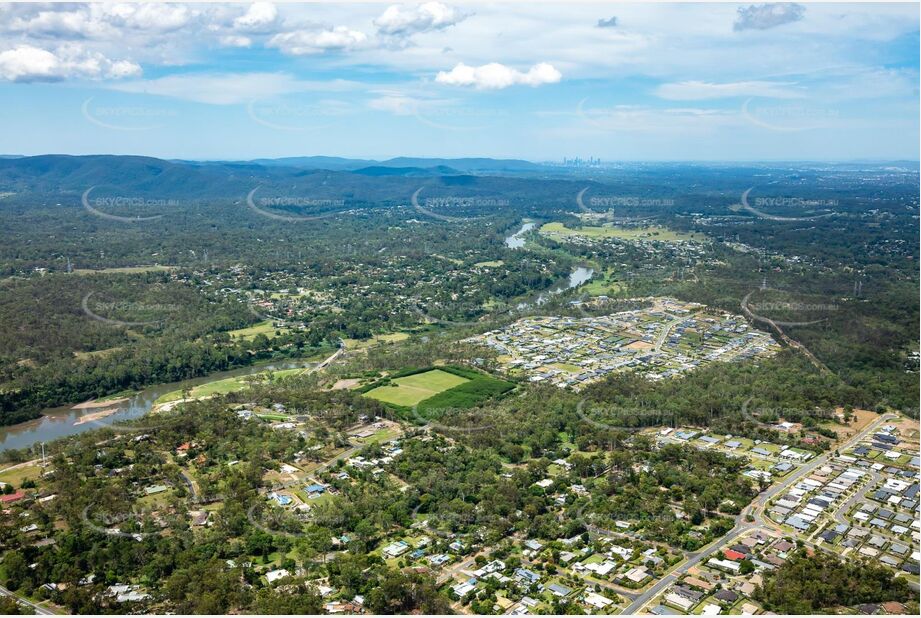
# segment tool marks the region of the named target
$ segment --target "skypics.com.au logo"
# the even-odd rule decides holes
[[[836,207],[838,204],[837,200],[823,199],[811,199],[796,197],[760,197],[750,200],[750,194],[755,187],[751,187],[742,194],[740,208],[760,218],[772,221],[785,222],[811,221],[834,216],[837,212],[815,212],[819,210],[826,210],[831,207]],[[785,216],[773,214],[764,210],[766,208],[782,208],[786,210],[798,210],[807,213],[816,213],[800,216]]]
[[[98,196],[91,199],[90,195],[96,187],[92,186],[81,195],[81,204],[86,211],[93,215],[104,219],[126,223],[136,223],[157,220],[165,216],[164,214],[157,214],[149,215],[140,213],[146,213],[153,209],[160,209],[180,206],[179,200],[163,199],[155,199],[138,196],[117,195],[113,196]],[[138,213],[133,215],[113,214],[113,210],[117,212],[134,211]]]
[[[482,216],[462,216],[442,214],[433,210],[435,208],[447,208],[456,213],[460,211],[480,208],[495,209],[509,206],[509,200],[500,198],[479,196],[445,196],[424,198],[424,207],[420,202],[419,197],[425,187],[418,188],[411,197],[411,204],[415,210],[429,217],[439,220],[452,223],[471,221],[486,218]]]
[[[340,210],[326,210],[332,208],[342,209],[345,205],[345,200],[298,196],[281,196],[255,197],[260,188],[256,187],[247,194],[246,204],[249,209],[263,217],[284,222],[295,223],[315,221],[332,217],[349,212]],[[318,209],[318,213],[302,214],[279,209]]]

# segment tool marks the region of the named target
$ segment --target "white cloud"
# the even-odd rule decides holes
[[[261,32],[278,24],[278,12],[274,4],[270,2],[255,2],[249,6],[245,14],[235,19],[233,23],[235,29],[247,32]]]
[[[658,87],[655,92],[660,98],[672,100],[703,100],[745,96],[752,97],[765,97],[791,99],[803,96],[802,92],[791,88],[794,84],[788,82],[746,81],[723,83],[716,83],[697,81],[684,81],[663,84]]]
[[[367,104],[369,108],[378,111],[383,111],[402,116],[417,114],[418,108],[418,103],[416,99],[405,95],[395,94],[385,94],[369,100]]]
[[[547,63],[539,63],[534,65],[525,73],[498,63],[491,63],[476,67],[468,66],[463,63],[458,63],[450,72],[440,71],[436,77],[436,82],[447,85],[464,86],[472,86],[478,89],[502,89],[515,85],[524,85],[535,86],[559,82],[562,77],[561,73],[551,65]]]
[[[186,73],[153,79],[122,82],[109,85],[110,89],[129,93],[157,95],[201,103],[221,105],[233,105],[305,91],[319,91],[336,92],[356,89],[357,84],[344,80],[337,80],[322,82],[299,80],[287,73]]]
[[[155,3],[137,4],[100,4],[64,5],[58,7],[32,6],[18,7],[2,28],[9,31],[40,37],[95,39],[109,39],[120,36],[121,30],[131,30],[155,33],[171,32],[190,24],[196,14],[184,5]]]
[[[579,136],[589,137],[610,132],[622,134],[640,134],[666,136],[674,134],[695,134],[702,135],[721,128],[745,126],[745,122],[739,116],[736,110],[711,109],[696,107],[677,107],[659,108],[642,105],[630,105],[618,104],[593,107],[589,101],[583,99],[576,108],[574,112],[556,113],[557,116],[570,117],[578,121],[573,124],[558,126],[549,130],[549,135],[570,137]],[[538,114],[538,116],[551,117],[555,114]]]
[[[94,79],[110,78],[117,79],[141,75],[141,68],[137,64],[124,60],[111,60],[97,52],[88,51],[78,45],[69,44],[52,51],[29,45],[23,45],[0,52],[0,79],[11,81],[29,82],[34,81],[57,81],[72,77]]]
[[[794,3],[768,3],[757,5],[752,5],[738,8],[738,16],[733,28],[738,31],[753,29],[763,30],[802,20],[805,14],[805,6]]]
[[[448,5],[438,2],[428,2],[417,6],[410,7],[398,5],[393,5],[387,8],[374,22],[380,33],[387,35],[407,36],[418,33],[447,28],[464,20],[468,15]]]
[[[91,11],[99,17],[115,25],[144,31],[165,32],[176,30],[190,23],[194,13],[187,7],[179,4],[145,3],[132,4],[92,5]]]
[[[243,48],[250,47],[253,41],[249,37],[240,35],[224,35],[219,40],[222,46]]]
[[[48,37],[102,38],[115,32],[112,26],[101,19],[94,19],[88,10],[68,11],[49,10],[19,15],[7,22],[5,29],[13,32],[24,33],[35,36]]]
[[[280,49],[283,53],[291,55],[304,55],[321,53],[327,51],[341,51],[357,48],[366,42],[368,38],[363,32],[350,29],[344,26],[339,26],[331,29],[319,30],[302,30],[278,34],[269,39],[268,46]]]

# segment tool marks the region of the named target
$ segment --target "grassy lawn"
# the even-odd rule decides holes
[[[293,368],[289,369],[286,369],[274,371],[272,373],[272,378],[275,379],[284,378],[302,374],[310,370],[310,368]]]
[[[406,340],[410,337],[409,333],[398,332],[400,333],[395,333],[376,335],[367,340],[347,339],[344,340],[347,348],[350,350],[360,350],[379,345],[395,343]]]
[[[123,349],[119,345],[118,347],[108,348],[100,350],[90,351],[76,351],[73,353],[75,358],[83,360],[99,357],[104,357]]]
[[[133,274],[153,272],[160,272],[173,270],[177,267],[169,266],[152,265],[148,266],[120,267],[100,269],[74,269],[73,273],[82,275],[89,274],[110,273]]]
[[[500,260],[495,260],[493,261],[486,261],[475,263],[473,267],[485,267],[489,268],[494,267],[498,267],[504,265],[504,261]]]
[[[367,444],[379,442],[385,442],[394,439],[400,435],[399,429],[389,428],[384,428],[365,438],[359,438],[355,440],[363,444]]]
[[[294,376],[309,371],[310,367],[297,367],[299,368],[284,369],[227,378],[202,384],[192,387],[190,393],[192,398],[200,398],[244,390],[253,383],[264,381],[267,373],[271,379],[276,379]],[[179,389],[165,394],[155,401],[155,405],[171,402],[181,399],[183,395],[183,391]]]
[[[161,508],[167,505],[171,496],[176,492],[171,488],[166,491],[150,495],[141,495],[136,501],[137,506],[141,508],[148,508],[152,509]]]
[[[276,331],[284,333],[289,330],[285,328],[277,328],[272,325],[271,321],[267,320],[245,328],[229,331],[228,334],[233,338],[241,338],[247,340],[251,340],[260,334],[264,335],[272,339]]]
[[[571,373],[576,373],[582,371],[581,367],[572,364],[564,363],[555,363],[549,366]]]
[[[613,268],[608,268],[601,272],[596,271],[596,274],[587,282],[580,287],[580,291],[592,296],[609,295],[614,295],[626,289],[625,283],[614,281],[615,271]]]
[[[11,484],[18,489],[23,481],[27,479],[38,480],[41,475],[41,466],[36,464],[34,465],[22,465],[18,467],[0,472],[0,482]]]
[[[608,225],[602,226],[584,226],[578,229],[569,229],[559,222],[553,222],[543,225],[540,229],[540,234],[550,236],[581,236],[591,238],[615,238],[629,240],[652,240],[664,242],[693,241],[691,240],[701,241],[706,239],[703,235],[679,232],[658,226],[652,226],[629,228],[622,228]]]
[[[95,401],[99,402],[103,402],[121,399],[133,396],[140,391],[130,390],[125,390],[100,398]]]
[[[314,507],[321,505],[327,504],[335,500],[337,496],[328,493],[324,493],[315,498],[309,498],[307,492],[303,490],[303,486],[309,485],[310,481],[306,478],[302,480],[302,485],[298,489],[288,490],[287,491],[294,494],[304,503]]]
[[[239,377],[234,377],[207,383],[194,387],[189,391],[192,398],[201,398],[217,394],[224,394],[244,389],[249,384]],[[155,401],[155,405],[178,400],[183,397],[184,392],[180,389],[167,393],[163,395]]]
[[[575,443],[572,442],[570,435],[566,432],[559,432],[559,438],[561,443],[561,447],[568,450],[573,451],[577,450]]]
[[[274,421],[286,421],[290,418],[288,415],[280,414],[275,414],[268,413],[264,414],[257,414],[258,417],[265,420]]]
[[[373,338],[374,341],[380,343],[393,343],[402,341],[407,340],[410,336],[408,333],[404,333],[396,333],[377,335]]]
[[[447,261],[456,265],[462,265],[463,261],[459,259],[446,256],[439,254],[431,254],[435,257],[442,260]]]
[[[763,471],[771,471],[771,468],[775,465],[773,461],[765,459],[758,457],[752,457],[750,460],[750,465],[754,468]]]
[[[366,393],[367,396],[384,402],[402,406],[412,406],[432,396],[468,381],[468,379],[437,369],[426,372],[394,379],[391,385],[380,386]]]

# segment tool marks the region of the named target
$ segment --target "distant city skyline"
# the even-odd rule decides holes
[[[328,4],[256,2],[232,4],[0,4],[0,78],[2,154],[136,154],[163,158],[239,160],[314,155],[383,159],[399,156],[516,158],[546,162],[593,158],[602,161],[779,161],[919,160],[919,9],[917,3],[815,4],[632,4],[408,3]]]

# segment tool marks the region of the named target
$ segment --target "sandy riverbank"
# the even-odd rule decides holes
[[[87,409],[104,408],[108,407],[127,401],[129,397],[122,397],[122,398],[103,400],[90,400],[73,406],[72,409],[77,410]]]

